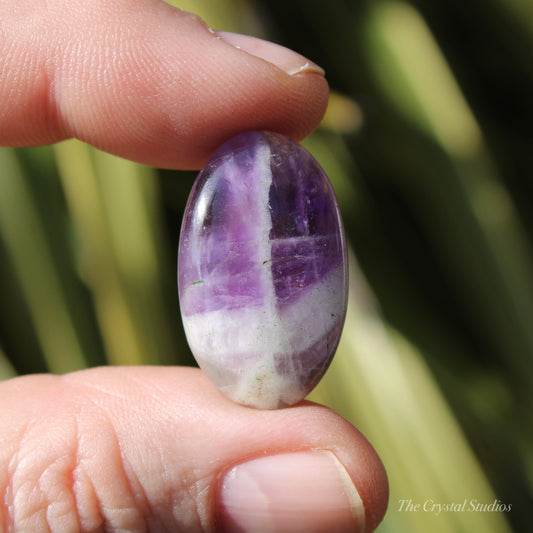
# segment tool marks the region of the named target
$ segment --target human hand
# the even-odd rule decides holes
[[[196,368],[110,367],[87,370],[60,377],[44,375],[17,378],[0,384],[0,485],[4,503],[0,508],[1,523],[6,530],[40,532],[107,531],[217,531],[288,532],[373,531],[383,514],[387,498],[387,483],[381,463],[367,441],[350,424],[325,407],[306,403],[280,410],[262,411],[241,406],[224,398]]]
[[[99,368],[62,376],[28,376],[0,383],[0,525],[16,531],[233,531],[372,531],[381,520],[387,503],[387,484],[383,466],[367,441],[347,422],[326,408],[308,403],[277,411],[257,411],[228,402],[197,369],[144,367],[140,368]],[[196,18],[154,0],[147,0],[133,10],[129,1],[0,0],[0,65],[0,144],[17,146],[49,143],[72,136],[119,155],[158,167],[197,168],[224,139],[249,129],[271,129],[299,139],[313,130],[324,112],[328,86],[317,67],[306,65],[306,59],[279,47],[236,35],[216,36]],[[240,50],[227,42],[242,42]],[[243,51],[246,47],[264,59]],[[281,70],[264,57],[282,65]]]
[[[328,89],[320,68],[288,49],[246,36],[213,32],[195,15],[179,11],[159,0],[148,0],[133,4],[128,0],[46,0],[1,0],[0,5],[0,45],[2,66],[0,82],[0,146],[26,146],[51,143],[70,137],[76,137],[106,151],[152,166],[184,169],[199,168],[211,153],[227,138],[247,130],[262,129],[279,132],[299,140],[311,132],[321,119],[327,103]]]

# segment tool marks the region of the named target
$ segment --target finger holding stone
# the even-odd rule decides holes
[[[325,110],[329,90],[320,68],[298,54],[280,46],[241,35],[213,32],[198,17],[176,9],[158,0],[147,0],[133,4],[128,0],[71,0],[20,0],[16,2],[0,2],[0,47],[2,51],[0,85],[0,145],[25,146],[51,143],[74,136],[106,151],[153,166],[176,168],[199,168],[214,149],[232,135],[252,129],[268,129],[301,139],[317,126]]]
[[[207,531],[224,530],[249,530],[254,515],[266,525],[275,523],[281,531],[334,531],[372,531],[383,516],[387,500],[387,484],[383,467],[368,442],[348,423],[327,408],[308,403],[277,411],[260,411],[240,406],[224,398],[198,370],[148,367],[100,368],[63,376],[29,376],[0,384],[0,489],[4,497],[0,512],[3,524],[18,530],[41,531],[47,528],[54,531],[82,530],[135,530],[143,527],[149,530]],[[301,529],[286,529],[295,520],[301,520]],[[314,516],[313,525],[306,516]]]

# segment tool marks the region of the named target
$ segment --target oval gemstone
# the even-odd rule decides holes
[[[200,367],[225,395],[238,403],[264,409],[272,409],[291,405],[303,399],[315,386],[328,368],[337,346],[345,318],[347,299],[347,259],[344,232],[336,198],[328,177],[315,159],[299,144],[280,135],[268,132],[249,132],[234,137],[219,148],[200,173],[192,189],[183,219],[178,254],[178,285],[182,318],[189,345]]]

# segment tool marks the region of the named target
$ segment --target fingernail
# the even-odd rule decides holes
[[[275,65],[290,75],[294,75],[306,72],[313,72],[322,76],[326,75],[323,69],[303,56],[297,53],[292,50],[277,44],[247,35],[221,31],[215,32],[215,34],[224,41],[229,44],[248,53],[267,61]]]
[[[232,532],[275,533],[356,532],[363,532],[365,528],[365,513],[362,500],[347,471],[334,454],[328,451],[289,453],[263,457],[235,466],[224,477],[221,485],[219,519],[223,531]]]

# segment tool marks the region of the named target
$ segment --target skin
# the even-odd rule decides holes
[[[39,145],[75,137],[120,156],[154,166],[184,169],[199,168],[222,141],[238,133],[252,129],[269,129],[300,140],[314,129],[323,115],[327,101],[327,82],[319,75],[288,76],[285,72],[218,39],[197,16],[178,11],[158,0],[143,0],[142,6],[132,10],[131,0],[96,1],[78,0],[17,1],[0,0],[2,67],[0,85],[0,144],[11,146]]]
[[[289,409],[262,412],[237,405],[224,398],[197,369],[181,368],[96,368],[60,377],[47,375],[20,377],[0,384],[0,531],[215,531],[220,477],[236,463],[267,454],[321,449],[332,451],[345,467],[361,495],[366,510],[367,532],[376,528],[386,510],[388,491],[385,471],[373,448],[354,427],[326,407],[305,402]],[[324,77],[313,70],[290,75],[272,63],[228,44],[210,31],[200,19],[155,0],[132,4],[130,0],[0,0],[0,146],[26,146],[48,144],[73,136],[114,154],[150,165],[180,169],[199,168],[217,146],[233,134],[252,129],[270,129],[300,140],[318,125],[327,104],[328,88]]]

